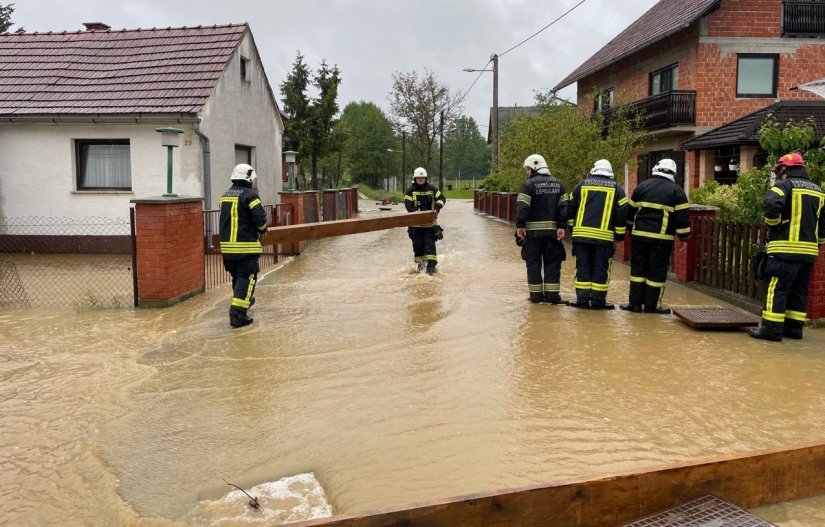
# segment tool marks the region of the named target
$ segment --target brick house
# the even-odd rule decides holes
[[[131,199],[157,196],[166,191],[166,151],[155,128],[165,126],[181,128],[180,147],[174,149],[173,191],[179,195],[204,197],[206,208],[214,208],[221,193],[227,188],[232,167],[241,161],[255,165],[262,201],[275,203],[282,188],[281,138],[285,127],[248,24],[238,24],[157,29],[133,29],[113,30],[103,23],[87,23],[85,31],[11,34],[0,34],[0,217],[127,217]]]
[[[576,82],[578,105],[588,110],[608,112],[617,105],[632,104],[646,113],[645,129],[651,137],[647,152],[639,156],[637,171],[630,171],[625,185],[631,192],[637,183],[649,177],[654,163],[665,156],[675,159],[679,168],[678,181],[688,190],[716,177],[730,177],[729,165],[750,166],[759,161],[758,148],[752,141],[746,144],[736,141],[717,144],[709,142],[686,149],[685,142],[781,101],[823,101],[809,92],[795,89],[800,84],[822,78],[825,73],[825,3],[796,0],[661,0],[554,87],[556,91]]]

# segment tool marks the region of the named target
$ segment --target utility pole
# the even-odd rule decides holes
[[[444,128],[445,111],[442,108],[440,115],[440,135],[439,158],[439,189],[443,192],[445,188],[445,184],[443,170],[444,146],[443,136]]]
[[[492,150],[492,161],[491,172],[495,172],[497,167],[499,146],[498,123],[498,55],[494,53],[491,57],[493,64],[492,68],[493,76],[493,109],[491,117]]]
[[[405,179],[406,175],[406,145],[405,147],[406,139],[406,131],[402,130],[402,188],[402,192],[406,191]]]

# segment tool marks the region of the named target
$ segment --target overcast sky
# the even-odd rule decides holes
[[[314,70],[322,59],[339,66],[343,75],[338,99],[342,110],[349,101],[370,100],[387,111],[393,72],[431,69],[453,92],[465,93],[479,74],[463,72],[462,68],[483,68],[492,53],[502,54],[576,5],[580,0],[173,0],[14,0],[13,22],[29,31],[83,30],[83,22],[100,21],[115,29],[189,26],[249,22],[272,87],[281,105],[279,88],[299,49]],[[499,106],[532,105],[536,89],[545,91],[554,86],[659,0],[588,0],[554,25],[499,59]],[[484,73],[464,99],[464,114],[475,118],[485,136],[492,99],[492,73]],[[575,101],[575,84],[560,92],[561,96]],[[13,0],[0,0],[3,5]]]

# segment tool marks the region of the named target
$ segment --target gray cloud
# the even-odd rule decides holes
[[[310,66],[316,67],[322,59],[341,68],[343,81],[339,98],[342,107],[353,100],[369,100],[386,109],[392,72],[430,69],[454,91],[464,92],[479,74],[463,72],[464,67],[482,68],[492,53],[501,53],[523,40],[575,5],[579,0],[246,0],[231,2],[224,0],[133,0],[129,2],[94,0],[57,1],[41,0],[17,0],[13,19],[29,31],[82,30],[82,22],[102,21],[117,29],[124,28],[204,25],[249,22],[275,94],[300,49]],[[548,90],[654,4],[657,0],[588,0],[572,13],[522,46],[501,57],[499,64],[499,105],[532,105],[535,90]],[[485,72],[464,100],[465,113],[486,126],[492,98],[492,75]],[[574,87],[568,87],[560,95],[575,100]]]

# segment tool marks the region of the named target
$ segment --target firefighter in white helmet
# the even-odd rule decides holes
[[[436,221],[424,225],[409,227],[408,234],[412,241],[415,261],[419,272],[426,270],[427,274],[431,275],[435,273],[437,264],[436,241],[442,239],[442,229]],[[445,203],[446,198],[440,190],[427,181],[428,177],[427,171],[423,167],[419,167],[414,170],[412,183],[405,193],[405,207],[408,212],[435,210],[437,215]]]
[[[631,258],[629,302],[620,306],[624,311],[669,314],[671,309],[662,307],[661,302],[667,278],[667,272],[676,236],[684,242],[690,237],[689,203],[684,191],[675,181],[677,167],[675,161],[666,158],[659,161],[653,168],[652,177],[638,184],[629,201],[627,225],[632,226],[631,237]]]
[[[523,163],[528,179],[522,186],[517,197],[516,237],[521,247],[521,255],[526,264],[529,300],[534,303],[567,304],[560,297],[560,277],[562,261],[567,258],[562,241],[565,235],[565,228],[567,220],[567,201],[566,190],[561,181],[551,175],[545,160],[541,155],[535,154],[527,157]]]
[[[259,236],[267,231],[266,214],[257,192],[253,187],[257,176],[253,167],[247,164],[237,164],[230,177],[232,185],[219,200],[220,214],[220,246],[225,269],[231,274],[233,291],[229,315],[231,327],[241,327],[252,323],[253,319],[246,314],[254,301],[254,291],[259,270],[259,257],[262,252]]]
[[[607,302],[606,298],[610,279],[610,263],[615,250],[615,241],[624,240],[626,232],[627,198],[623,189],[615,180],[611,163],[604,158],[596,161],[588,176],[576,186],[571,194],[568,210],[568,224],[572,230],[573,253],[576,260],[576,275],[574,281],[576,292],[576,300],[570,306],[587,309],[614,309],[613,304]]]

